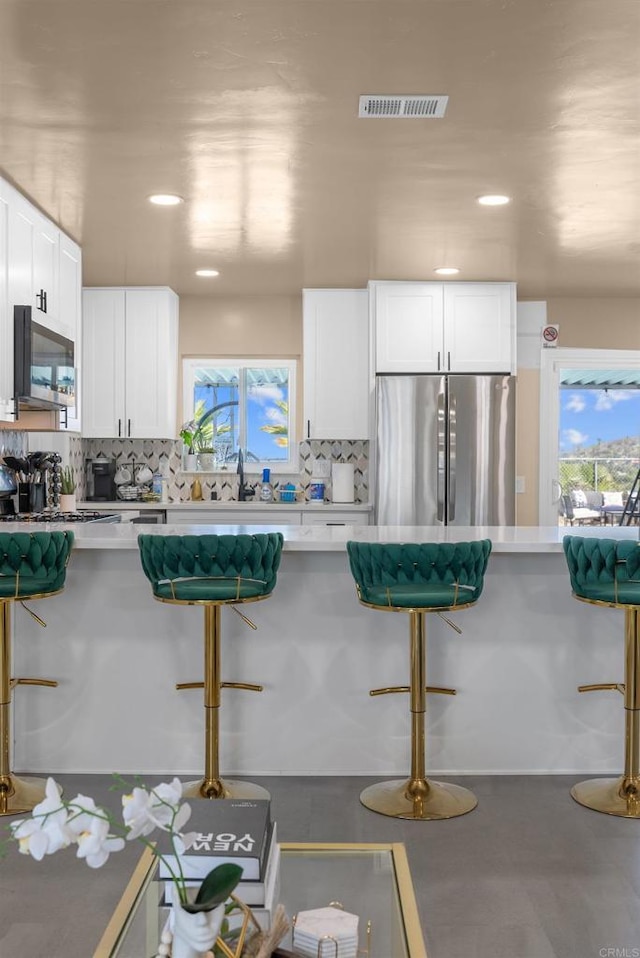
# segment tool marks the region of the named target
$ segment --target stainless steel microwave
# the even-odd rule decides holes
[[[14,306],[14,394],[18,403],[33,409],[45,409],[71,407],[75,406],[75,381],[74,342],[32,320],[31,306]]]

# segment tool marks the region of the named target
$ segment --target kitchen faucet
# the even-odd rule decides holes
[[[238,451],[237,473],[239,477],[238,496],[238,501],[243,502],[255,495],[255,489],[247,486],[245,483],[244,479],[243,456],[241,447]]]

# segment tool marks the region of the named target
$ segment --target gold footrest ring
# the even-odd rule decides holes
[[[424,780],[423,789],[413,789],[416,793],[413,798],[407,794],[411,781],[406,779],[377,783],[366,788],[360,795],[360,801],[366,807],[380,814],[395,818],[415,820],[443,820],[460,816],[472,811],[477,806],[477,798],[471,791],[458,785]]]
[[[207,781],[203,779],[186,783],[183,787],[183,797],[187,798],[218,799],[242,799],[259,800],[263,799],[270,800],[270,794],[264,787],[248,782],[223,779]]]
[[[45,798],[46,779],[37,777],[19,777],[10,773],[8,780],[0,781],[0,815],[14,815],[30,811]]]
[[[637,789],[629,788],[626,795],[623,789],[624,776],[616,778],[594,779],[584,781],[573,786],[571,790],[571,795],[576,802],[586,807],[596,811],[619,817],[640,819],[640,781]]]

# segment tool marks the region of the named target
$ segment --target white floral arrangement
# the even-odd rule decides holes
[[[195,842],[196,832],[184,833],[183,829],[191,816],[191,805],[182,802],[183,785],[178,778],[151,788],[139,783],[129,783],[116,774],[117,787],[127,790],[122,796],[122,822],[117,821],[109,810],[96,805],[91,797],[79,794],[68,802],[61,797],[61,788],[52,777],[47,779],[44,800],[34,807],[30,817],[12,822],[8,827],[12,838],[18,842],[20,852],[38,861],[65,848],[77,846],[76,855],[92,868],[101,868],[108,860],[110,855],[124,849],[126,841],[139,840],[160,860],[164,857],[149,837],[156,829],[168,834],[173,855],[178,864],[175,870],[165,861],[178,893],[180,903],[187,912],[210,911],[227,900],[241,878],[242,868],[233,864],[221,865],[211,871],[203,880],[195,900],[190,901],[179,857]]]

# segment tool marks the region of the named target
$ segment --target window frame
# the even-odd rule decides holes
[[[244,460],[244,474],[258,475],[262,473],[263,468],[270,468],[271,472],[280,475],[298,474],[299,470],[296,426],[297,420],[296,406],[297,390],[296,386],[298,361],[293,358],[278,358],[216,357],[207,356],[203,357],[183,357],[182,367],[183,387],[183,421],[190,421],[194,415],[194,401],[195,369],[205,366],[245,369],[250,368],[287,368],[289,376],[289,416],[288,457],[277,463],[271,461],[257,462]],[[225,475],[235,471],[235,464],[216,466],[212,469],[202,471]],[[244,414],[240,417],[241,427],[241,439],[244,426]]]

